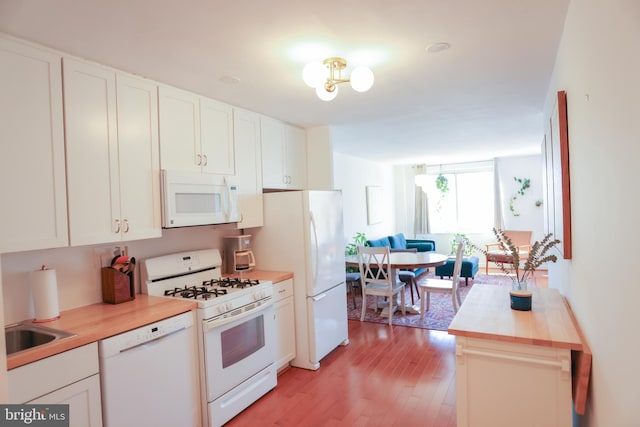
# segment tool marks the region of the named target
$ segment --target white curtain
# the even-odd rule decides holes
[[[500,163],[498,158],[494,158],[494,220],[494,227],[498,229],[504,229],[504,216],[502,206],[502,194],[500,186],[500,170],[499,163]]]
[[[414,226],[414,235],[430,233],[430,230],[428,218],[428,204],[427,195],[423,192],[421,187],[415,184],[415,175],[426,173],[426,165],[415,165],[414,184],[415,189]]]

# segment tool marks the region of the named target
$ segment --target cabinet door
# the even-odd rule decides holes
[[[203,172],[227,175],[233,175],[235,171],[233,131],[233,111],[231,106],[205,98],[200,98],[200,121],[201,143],[202,167]]]
[[[0,114],[2,121],[0,128],[0,196],[5,207],[0,222],[0,253],[68,246],[66,198],[61,63],[60,56],[0,37],[0,68],[2,76],[0,80]]]
[[[283,368],[296,356],[295,347],[295,326],[293,292],[293,282],[291,278],[287,280],[274,284],[274,298],[276,301],[274,305],[274,310],[276,322],[277,338],[277,346],[276,365],[277,369]]]
[[[279,122],[265,117],[261,117],[262,164],[263,184],[263,188],[269,188],[284,189],[288,188],[287,181],[284,171],[285,133],[284,123]]]
[[[115,71],[64,57],[63,61],[64,67],[64,94],[66,137],[67,173],[70,239],[71,245],[81,245],[120,241],[120,212],[116,108],[116,92]]]
[[[121,213],[123,239],[128,240],[161,237],[160,174],[158,128],[157,85],[151,81],[122,74],[117,74],[117,107]]]
[[[306,137],[304,129],[299,128],[292,126],[286,126],[286,133],[285,168],[285,173],[289,178],[289,189],[305,189],[307,180],[306,178],[307,170],[306,164],[307,160],[306,145]]]
[[[236,182],[238,186],[238,202],[242,220],[237,224],[237,228],[247,228],[263,226],[262,172],[261,159],[260,126],[259,116],[254,113],[234,108],[234,137],[236,157]]]
[[[161,168],[188,171],[201,171],[202,157],[200,149],[200,130],[199,97],[194,94],[171,87],[161,86],[159,90],[159,116],[160,150]]]
[[[99,375],[95,375],[74,383],[26,403],[35,404],[69,404],[69,427],[98,427],[102,426],[102,418],[100,384]]]

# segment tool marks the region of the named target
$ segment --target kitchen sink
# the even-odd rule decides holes
[[[73,336],[74,334],[68,332],[34,324],[29,321],[19,322],[5,327],[6,351],[8,355],[23,351],[61,339]]]

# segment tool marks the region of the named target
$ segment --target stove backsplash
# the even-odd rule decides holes
[[[223,244],[222,237],[240,233],[232,223],[223,225],[194,227],[174,229],[163,229],[163,238],[134,241],[119,244],[73,247],[4,254],[0,255],[4,304],[4,323],[8,324],[31,318],[35,315],[28,276],[30,271],[40,269],[43,264],[56,270],[60,312],[66,310],[95,303],[102,302],[100,269],[115,246],[123,247],[127,244],[129,255],[135,256],[139,264],[144,258],[197,249],[214,248],[222,250]],[[136,293],[140,293],[140,267],[135,272]]]

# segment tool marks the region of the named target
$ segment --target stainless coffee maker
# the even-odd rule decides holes
[[[224,269],[223,273],[228,274],[235,274],[250,271],[255,265],[255,260],[254,255],[251,249],[251,235],[241,235],[237,236],[227,236],[223,237],[224,244],[223,261],[223,265]]]

